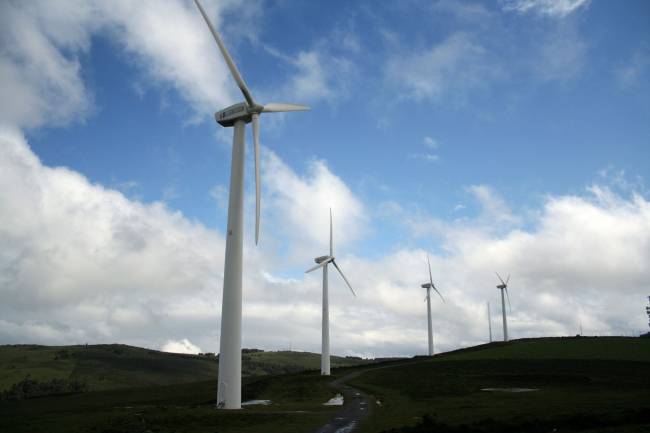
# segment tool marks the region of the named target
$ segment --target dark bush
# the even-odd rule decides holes
[[[87,386],[85,382],[75,380],[63,379],[53,379],[49,381],[44,381],[40,382],[28,377],[21,381],[12,385],[11,388],[0,393],[0,400],[19,400],[54,395],[75,394],[87,391]]]

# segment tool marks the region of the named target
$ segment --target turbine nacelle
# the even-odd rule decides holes
[[[333,257],[326,255],[325,256],[321,256],[314,259],[315,261],[315,263],[320,264],[331,259],[333,259]]]
[[[430,283],[425,283],[420,286],[423,288],[430,289],[434,286]]]
[[[504,284],[500,284],[502,285],[497,285],[496,288],[499,289],[506,289],[507,286]]]
[[[245,123],[249,123],[252,121],[252,117],[253,111],[249,109],[248,103],[242,102],[230,106],[226,108],[215,113],[215,119],[217,123],[224,127],[228,127],[233,126],[236,121],[241,119],[245,121]]]

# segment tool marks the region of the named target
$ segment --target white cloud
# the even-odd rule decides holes
[[[364,205],[341,179],[330,171],[324,161],[316,160],[309,163],[307,172],[304,176],[296,173],[272,152],[268,149],[263,166],[265,183],[265,202],[269,203],[269,218],[278,222],[277,226],[286,237],[292,241],[290,247],[303,255],[303,260],[310,258],[304,254],[324,254],[329,242],[329,209],[332,208],[335,239],[336,247],[343,246],[359,238],[365,230],[364,226],[367,220],[367,212]]]
[[[51,16],[40,13],[39,5],[32,2],[20,5],[15,2],[1,2],[0,7],[0,97],[3,102],[0,107],[0,123],[25,127],[37,126],[45,123],[54,125],[65,124],[75,119],[83,118],[91,108],[91,97],[79,74],[80,64],[74,55],[63,55],[61,47],[75,54],[88,50],[89,36],[84,24],[68,26],[64,14],[54,11]],[[82,2],[75,2],[80,4],[69,4],[71,10],[79,11],[70,15],[75,18],[87,11]]]
[[[432,137],[426,136],[425,136],[423,140],[423,142],[425,145],[431,149],[437,149],[439,146],[438,142],[434,139]]]
[[[501,0],[503,10],[510,11],[515,11],[519,13],[535,13],[542,16],[561,18],[565,17],[582,7],[586,7],[591,0]]]
[[[201,348],[192,343],[187,339],[185,338],[179,341],[175,340],[169,340],[161,347],[161,351],[166,352],[174,353],[191,354],[197,354],[202,352]]]
[[[88,182],[84,177],[68,169],[43,166],[18,132],[4,129],[0,135],[0,242],[4,246],[0,254],[0,341],[57,344],[88,342],[118,342],[168,349],[165,343],[178,342],[180,349],[217,351],[224,243],[221,235],[166,209],[160,203],[144,204],[129,200],[120,193]],[[513,309],[510,322],[513,337],[575,334],[580,321],[587,334],[621,333],[646,326],[641,306],[650,274],[650,203],[640,195],[622,196],[602,186],[593,186],[583,195],[549,196],[526,227],[504,199],[485,184],[467,189],[481,207],[478,216],[447,222],[393,205],[394,218],[404,225],[403,234],[425,241],[436,238],[441,250],[430,252],[434,279],[448,302],[433,304],[437,348],[447,349],[486,341],[485,301],[498,305],[494,271],[512,275],[510,292]],[[374,223],[365,204],[321,161],[312,162],[303,176],[266,151],[262,244],[255,249],[247,240],[245,250],[243,346],[273,349],[290,346],[318,352],[320,341],[320,274],[302,275],[314,256],[327,252],[328,206],[334,207],[335,247],[340,264],[359,296],[353,299],[336,273],[329,278],[333,353],[382,355],[424,353],[426,346],[426,314],[419,285],[426,276],[426,250],[404,247],[368,258],[349,254],[350,246]]]
[[[646,49],[638,49],[626,63],[615,70],[615,76],[620,86],[624,89],[631,89],[635,88],[645,81],[644,80],[650,67],[650,50]]]
[[[531,66],[535,74],[544,81],[562,81],[578,77],[587,62],[587,46],[574,24],[570,23],[559,23],[551,29],[540,36],[539,47],[532,57],[532,62]]]
[[[299,103],[313,103],[321,102],[336,103],[347,98],[349,94],[349,87],[356,74],[356,68],[353,62],[346,53],[335,54],[331,46],[339,41],[347,51],[354,52],[357,41],[353,33],[335,32],[334,40],[317,42],[313,48],[301,51],[295,56],[287,55],[269,46],[265,47],[268,53],[287,63],[293,68],[293,72],[287,76],[286,80],[275,91],[265,92],[262,96],[266,98],[283,99]]]
[[[110,35],[126,53],[126,58],[139,65],[145,79],[133,86],[142,90],[153,84],[173,87],[192,107],[194,118],[202,118],[240,98],[231,78],[200,15],[192,3],[178,0],[139,2],[120,0],[109,3],[97,0],[88,2],[80,1],[36,1],[27,3],[3,2],[0,6],[1,23],[0,30],[0,96],[3,101],[13,101],[0,107],[0,122],[18,127],[36,127],[42,125],[60,125],[81,120],[93,109],[93,96],[81,78],[79,57],[85,55],[90,48],[92,36],[101,33]],[[208,9],[216,26],[220,27],[222,13],[232,7],[232,2],[221,2],[215,8],[211,2]],[[255,17],[245,12],[240,18],[249,21]],[[233,44],[229,44],[231,51],[235,52]],[[258,6],[255,2],[247,10]]]
[[[436,162],[440,160],[440,158],[438,154],[430,152],[409,154],[409,158],[411,158],[427,162]],[[429,136],[425,136],[423,140],[423,144],[428,148],[432,150],[438,149],[439,145],[437,141]]]
[[[0,134],[0,319],[0,341],[55,344],[116,341],[152,347],[175,343],[183,350],[217,349],[224,244],[223,236],[157,203],[144,204],[90,181],[70,168],[43,166],[18,130],[2,127]],[[572,334],[581,320],[586,333],[618,333],[646,326],[641,305],[650,277],[650,204],[641,194],[619,194],[599,185],[580,195],[549,196],[528,222],[487,184],[467,188],[481,208],[477,216],[448,222],[396,205],[390,207],[404,228],[403,234],[425,242],[438,239],[443,246],[431,257],[436,281],[449,303],[434,305],[436,343],[443,350],[486,340],[484,301],[496,298],[494,270],[512,274],[513,337]],[[371,209],[322,161],[314,161],[300,174],[269,151],[264,151],[263,244],[257,249],[245,244],[243,345],[277,349],[288,345],[317,352],[320,344],[320,275],[302,276],[312,257],[326,252],[328,240],[328,207],[333,207],[336,251],[342,267],[360,295],[354,300],[336,274],[330,278],[333,352],[383,355],[423,353],[426,346],[425,311],[419,284],[426,274],[424,249],[401,247],[387,253],[373,252],[372,259],[349,254],[355,242],[372,230]],[[0,60],[1,91],[18,101],[2,107],[0,122],[25,127],[67,123],[83,117],[91,107],[92,99],[80,78],[78,57],[88,51],[91,34],[110,31],[149,77],[174,86],[198,113],[229,100],[234,89],[217,55],[208,60],[197,50],[167,53],[172,33],[182,46],[198,44],[215,50],[190,2],[161,2],[159,15],[151,8],[135,12],[132,3],[2,3],[2,24],[13,20],[26,26],[3,25],[2,40],[26,45],[7,49]],[[392,58],[386,76],[405,80],[399,85],[417,99],[435,99],[482,89],[481,81],[499,74],[474,36],[456,34],[429,49]],[[293,58],[298,72],[289,91],[316,100],[335,100],[340,89],[323,52],[315,49]],[[211,89],[201,95],[189,87],[192,80]],[[224,198],[224,189],[215,189],[217,199]],[[188,70],[181,71],[175,62],[185,62]],[[150,41],[138,27],[152,31]],[[160,35],[159,26],[174,29]]]
[[[486,83],[500,75],[499,66],[489,58],[485,49],[469,34],[460,32],[452,35],[440,43],[421,51],[412,51],[406,54],[395,54],[388,59],[385,71],[385,80],[395,86],[404,89],[408,92],[406,96],[419,100],[426,99],[438,100],[446,96],[463,97],[470,92],[486,88]]]
[[[203,299],[211,299],[214,306],[213,321],[217,317],[216,298],[220,282],[224,242],[220,235],[186,219],[179,213],[170,211],[161,203],[144,204],[130,200],[120,193],[91,183],[78,173],[62,167],[52,168],[43,166],[18,131],[2,128],[0,132],[0,217],[3,222],[0,232],[0,273],[3,319],[16,325],[26,323],[38,316],[42,321],[39,326],[57,329],[83,329],[83,338],[105,341],[118,335],[151,339],[170,330],[164,326],[156,330],[171,306],[180,299],[191,299],[199,303]],[[59,333],[63,341],[81,337],[78,332]]]

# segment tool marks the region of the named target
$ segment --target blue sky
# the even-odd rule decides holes
[[[451,348],[482,341],[481,306],[495,298],[493,270],[509,273],[521,284],[512,324],[514,336],[559,335],[574,332],[576,304],[595,333],[625,333],[645,327],[642,304],[650,254],[647,177],[650,172],[650,6],[646,1],[520,0],[489,2],[414,1],[398,2],[299,2],[285,1],[223,2],[203,0],[255,97],[262,102],[291,102],[311,105],[311,112],[262,116],[263,180],[261,245],[255,249],[249,236],[246,243],[250,327],[243,343],[279,349],[286,329],[264,335],[264,309],[290,323],[293,317],[311,331],[298,332],[295,347],[316,351],[314,336],[318,335],[318,279],[301,273],[326,245],[327,209],[332,205],[342,267],[349,270],[364,296],[337,312],[340,339],[332,342],[339,353],[406,354],[425,350],[426,337],[409,316],[425,313],[417,291],[426,252],[434,256],[435,274],[455,306],[440,311],[441,346]],[[211,113],[242,99],[192,2],[170,1],[139,6],[119,1],[113,9],[100,1],[77,5],[53,2],[3,3],[1,91],[7,104],[0,114],[7,141],[39,157],[31,172],[75,176],[79,188],[99,205],[75,211],[72,189],[30,190],[25,175],[4,180],[63,208],[54,214],[87,227],[50,240],[39,231],[53,223],[47,208],[30,229],[7,224],[2,237],[10,247],[4,265],[5,290],[20,291],[23,319],[6,320],[0,337],[8,342],[24,339],[42,342],[54,334],[57,342],[112,339],[156,347],[184,340],[205,350],[218,348],[218,334],[201,326],[219,321],[222,259],[232,131],[215,124]],[[187,276],[168,287],[173,296],[190,303],[173,330],[153,331],[163,314],[150,308],[164,272],[147,274],[133,281],[109,282],[95,292],[70,290],[86,278],[57,260],[50,272],[69,275],[68,284],[53,285],[47,296],[27,277],[23,238],[65,249],[56,243],[89,234],[77,256],[109,246],[132,258],[130,267],[149,259],[162,269],[192,263],[178,273]],[[144,245],[154,245],[160,234],[163,257],[141,256],[134,244],[117,245],[121,217],[134,226]],[[621,279],[629,279],[626,307],[603,318],[611,301],[608,283]],[[75,321],[55,312],[39,319],[25,319],[55,299],[67,299],[59,305],[76,311]],[[89,304],[102,316],[102,329],[86,329],[76,306]],[[249,147],[245,231],[252,234],[252,167]],[[91,263],[109,275],[130,268],[113,259],[99,258]],[[2,209],[8,221],[18,221],[19,199],[6,193]],[[93,220],[108,240],[94,241]],[[137,317],[143,332],[134,334],[128,321]],[[81,334],[43,329],[79,329]],[[638,263],[628,270],[615,263]],[[410,295],[414,304],[398,308]],[[7,167],[19,166],[5,155]]]

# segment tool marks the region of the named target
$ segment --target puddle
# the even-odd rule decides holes
[[[327,402],[322,405],[331,406],[342,406],[344,402],[344,398],[341,394],[337,394],[336,396],[332,398]]]
[[[484,388],[480,391],[495,392],[520,393],[529,392],[539,391],[539,389],[529,388]]]
[[[335,433],[348,433],[352,432],[356,425],[356,422],[354,421],[349,424],[343,427],[336,430]]]
[[[269,405],[273,402],[270,400],[250,400],[242,403],[240,404],[243,406],[263,405]]]

